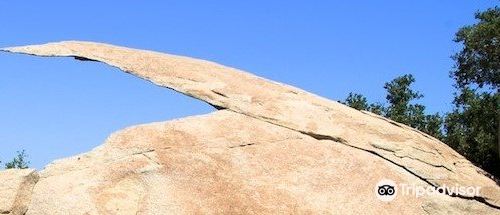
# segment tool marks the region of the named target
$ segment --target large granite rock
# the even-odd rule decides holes
[[[132,127],[113,134],[104,144],[90,152],[54,162],[40,172],[41,177],[34,190],[27,214],[165,214],[218,213],[235,214],[316,213],[351,214],[355,213],[434,214],[465,213],[498,214],[500,205],[500,187],[467,160],[444,144],[422,132],[367,112],[361,112],[290,86],[263,79],[247,73],[210,62],[183,57],[88,42],[62,42],[41,45],[7,48],[3,51],[43,56],[64,56],[103,62],[167,88],[172,89],[207,102],[220,110],[208,115]],[[377,182],[384,178],[402,184],[434,188],[444,186],[481,187],[481,192],[472,194],[449,190],[443,194],[417,196],[399,194],[392,202],[379,201],[374,191]]]
[[[27,211],[31,198],[32,190],[34,186],[38,180],[38,174],[32,169],[10,169],[1,171],[0,172],[0,214],[22,215]]]

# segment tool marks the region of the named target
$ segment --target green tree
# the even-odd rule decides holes
[[[369,109],[368,110],[373,113],[380,115],[384,115],[386,111],[386,109],[382,103],[380,103],[376,102],[378,103],[373,103],[369,105]]]
[[[500,177],[500,160],[499,153],[500,147],[498,137],[499,132],[500,102],[499,90],[500,80],[500,10],[496,7],[474,14],[479,23],[461,28],[456,34],[454,41],[461,44],[463,48],[452,57],[455,61],[455,66],[450,75],[456,82],[457,91],[455,95],[453,111],[446,116],[445,121],[446,138],[445,142],[474,163],[497,177]]]
[[[485,85],[489,85],[494,88],[498,89],[500,85],[500,37],[500,8],[495,7],[482,12],[475,13],[475,17],[479,22],[473,25],[463,27],[456,33],[455,42],[463,44],[463,49],[452,57],[456,63],[456,69],[452,71],[452,76],[456,81],[459,88],[464,88],[471,84],[477,84],[480,88]]]
[[[411,84],[415,82],[414,78],[411,74],[407,74],[396,78],[389,82],[384,85],[384,87],[387,91],[386,101],[387,100],[389,104],[385,115],[395,121],[409,125],[413,127],[420,127],[422,122],[422,118],[424,118],[423,112],[425,108],[423,105],[413,105],[409,103],[412,101],[423,97],[423,95],[418,92],[411,89]]]
[[[398,122],[411,126],[439,139],[443,139],[442,128],[442,117],[437,113],[428,116],[425,112],[426,106],[414,102],[424,96],[421,93],[412,89],[411,85],[415,82],[415,78],[410,74],[405,74],[407,75],[400,76],[385,84],[384,87],[387,91],[387,94],[386,98],[389,104],[386,110],[386,117]]]
[[[500,164],[498,140],[500,108],[500,94],[489,92],[476,92],[476,90],[469,88],[464,88],[458,93],[454,101],[455,106],[452,112],[448,114],[445,120],[445,129],[447,134],[445,142],[461,154],[471,161],[496,177],[500,177],[500,171],[499,166]]]
[[[443,117],[438,113],[436,113],[432,115],[426,115],[425,118],[424,127],[419,129],[422,131],[440,140],[444,140],[444,136],[442,127],[444,122]]]
[[[351,92],[343,103],[349,106],[358,110],[362,110],[369,111],[376,114],[380,115],[384,115],[385,111],[385,107],[380,103],[375,103],[369,104],[365,96],[361,95],[362,94],[353,93]]]
[[[384,87],[387,91],[386,99],[388,104],[387,108],[382,103],[376,103],[368,104],[366,97],[362,95],[354,93],[350,93],[344,103],[349,106],[359,110],[367,110],[386,117],[398,122],[411,126],[429,134],[439,139],[443,139],[442,128],[443,119],[438,113],[431,115],[425,115],[425,106],[420,104],[414,104],[416,100],[421,98],[424,96],[410,87],[415,82],[415,78],[411,74],[407,74],[394,79],[389,82],[385,83]]]
[[[368,110],[369,106],[366,97],[360,94],[350,92],[344,103],[345,104],[349,106],[358,110]]]
[[[21,151],[17,151],[17,155],[13,158],[13,160],[5,164],[5,168],[8,169],[15,169],[13,168],[21,169],[25,169],[29,167],[30,166],[28,166],[30,162],[27,159],[28,156],[27,155],[24,149]]]

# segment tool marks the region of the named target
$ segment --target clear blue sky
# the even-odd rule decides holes
[[[420,101],[427,106],[429,112],[444,112],[450,110],[453,91],[452,80],[447,76],[453,64],[449,57],[460,48],[451,40],[459,27],[474,22],[473,12],[494,6],[498,1],[489,0],[353,1],[253,1],[148,1],[101,1],[78,1],[0,1],[0,47],[66,40],[82,40],[103,42],[143,49],[147,49],[201,58],[246,70],[261,76],[297,86],[330,99],[341,100],[351,91],[362,93],[372,101],[384,101],[383,83],[401,74],[413,73],[417,80],[415,87],[426,96]],[[40,169],[52,160],[85,152],[101,144],[110,133],[128,126],[211,112],[212,108],[204,103],[156,86],[99,63],[81,62],[63,58],[50,59],[0,53],[0,161],[10,160],[17,150],[26,148],[33,166]]]

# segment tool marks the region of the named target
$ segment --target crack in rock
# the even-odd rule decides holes
[[[151,161],[160,166],[162,166],[162,164],[160,164],[160,163],[149,156],[148,157],[147,153],[141,153],[141,155],[142,155]],[[150,153],[152,152],[147,152]]]
[[[399,156],[395,154],[393,155],[399,158],[406,158],[419,161],[420,162],[428,165],[434,167],[439,168],[443,168],[451,172],[453,172],[453,170],[443,165],[438,165],[427,162],[422,160],[418,158],[415,158],[411,156],[407,155],[405,155]]]
[[[360,150],[367,152],[383,159],[403,169],[412,175],[418,178],[431,186],[436,190],[438,189],[439,185],[433,183],[426,178],[418,174],[404,166],[393,161],[374,151],[369,150],[361,148],[351,145],[345,140],[341,138],[315,134],[305,132],[297,131],[293,129],[283,126],[268,122],[268,123],[288,129],[298,132],[311,137],[318,140],[329,140],[335,142]],[[490,203],[483,197],[477,196],[471,197],[460,195],[446,191],[446,195],[453,197],[462,199],[473,200],[488,206],[496,209],[500,209],[500,207],[496,205]],[[429,165],[433,165],[428,163],[427,163]],[[447,169],[450,171],[452,170]],[[251,117],[253,116],[248,116]],[[263,121],[266,122],[268,121]]]
[[[256,145],[255,143],[250,143],[246,144],[242,144],[234,146],[227,147],[233,149],[234,148],[238,148],[245,147],[249,146]]]

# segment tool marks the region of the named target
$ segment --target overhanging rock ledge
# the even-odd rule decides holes
[[[73,57],[77,59],[103,62],[158,85],[204,101],[221,109],[215,113],[167,122],[136,126],[115,133],[101,146],[87,153],[54,162],[40,172],[41,178],[34,188],[27,214],[65,214],[72,210],[76,214],[123,213],[142,214],[167,213],[272,213],[278,211],[297,213],[335,213],[341,211],[348,213],[378,213],[382,212],[403,213],[459,213],[463,212],[498,213],[500,205],[500,187],[479,169],[439,140],[417,130],[371,113],[358,111],[338,103],[287,85],[267,80],[239,70],[203,60],[91,42],[67,41],[38,45],[4,48],[2,51],[50,57]],[[439,187],[444,185],[482,187],[480,195],[451,194],[418,198],[412,196],[400,196],[391,204],[380,204],[373,193],[373,187],[381,178],[390,178],[400,183]]]

